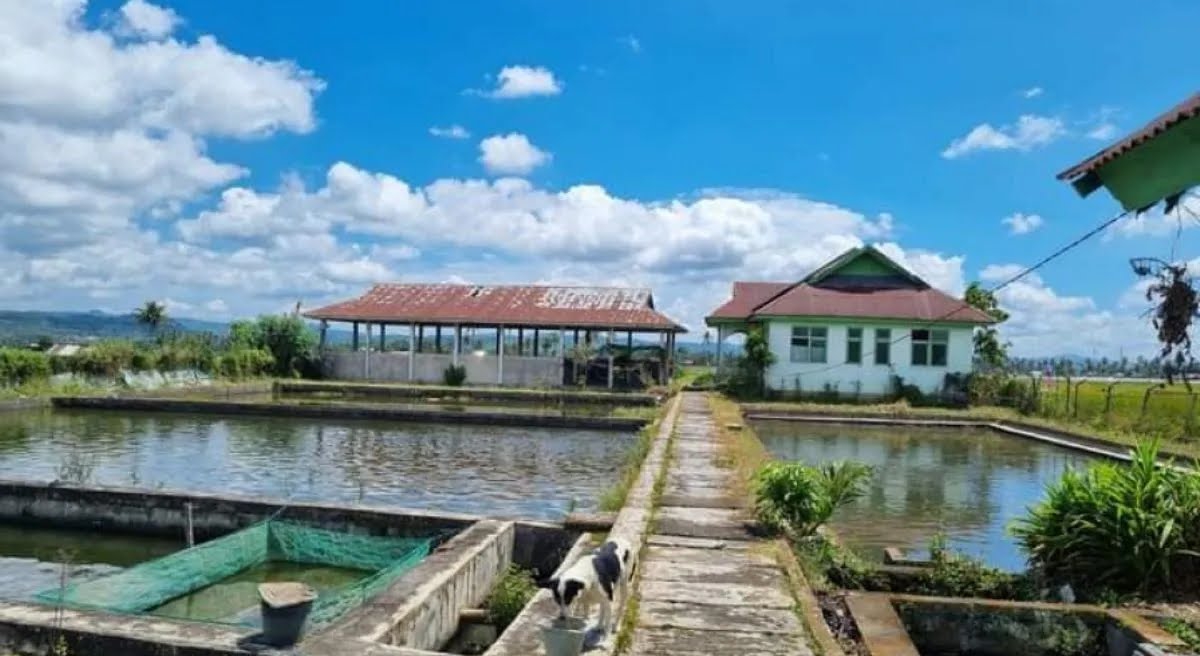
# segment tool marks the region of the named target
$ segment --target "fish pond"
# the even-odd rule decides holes
[[[39,528],[0,524],[0,599],[28,601],[37,593],[58,588],[65,582],[86,581],[118,572],[125,568],[175,552],[184,546],[181,541],[142,536],[138,537],[81,531]]]
[[[1046,484],[1058,479],[1067,467],[1085,467],[1097,458],[1066,448],[983,429],[821,424],[787,421],[756,421],[754,427],[766,447],[778,459],[814,464],[851,459],[875,468],[865,495],[837,514],[830,525],[846,544],[877,560],[885,547],[894,546],[920,554],[926,554],[931,538],[942,531],[950,548],[983,559],[986,563],[1012,571],[1024,570],[1025,560],[1012,537],[1007,534],[1007,526],[1043,497]]]
[[[410,423],[386,421],[297,419],[284,417],[225,417],[212,415],[73,410],[41,410],[0,413],[0,478],[112,485],[259,496],[334,503],[381,505],[509,517],[558,519],[571,509],[593,510],[602,494],[616,479],[635,436],[631,433],[588,430]]]

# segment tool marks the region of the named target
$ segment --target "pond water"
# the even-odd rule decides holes
[[[283,581],[301,582],[313,587],[320,594],[331,592],[368,576],[370,572],[329,566],[272,561],[257,565],[209,586],[173,600],[151,611],[151,615],[197,621],[221,622],[254,625],[260,622],[259,599],[257,587],[260,583]]]
[[[939,530],[945,532],[951,548],[981,558],[992,565],[1015,571],[1025,568],[1025,560],[1005,528],[1043,496],[1046,483],[1056,480],[1068,466],[1082,467],[1095,460],[1092,456],[1052,445],[982,429],[851,426],[782,421],[755,422],[758,436],[777,458],[813,464],[837,460],[856,460],[876,468],[865,496],[835,516],[832,526],[848,545],[881,559],[883,547],[894,546],[926,554],[929,541]]]
[[[59,588],[65,575],[70,582],[78,582],[117,572],[126,567],[163,556],[183,548],[182,542],[161,538],[128,536],[82,531],[37,528],[0,524],[0,599],[29,600],[35,593]]]
[[[382,505],[538,519],[560,519],[572,505],[581,510],[594,509],[601,493],[615,481],[634,435],[609,431],[405,423],[386,421],[330,420],[94,411],[44,411],[0,413],[0,478],[67,481],[248,495],[339,503]]]

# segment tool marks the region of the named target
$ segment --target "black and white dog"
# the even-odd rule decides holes
[[[607,632],[615,628],[612,610],[618,593],[623,603],[627,598],[628,585],[632,572],[630,566],[631,553],[628,545],[621,539],[614,538],[607,541],[591,554],[580,559],[558,577],[539,582],[539,586],[552,590],[554,598],[559,607],[559,616],[565,619],[572,604],[578,601],[583,618],[587,618],[594,602],[600,605],[600,629]]]

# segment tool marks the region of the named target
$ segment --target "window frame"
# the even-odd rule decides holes
[[[884,366],[891,366],[891,342],[892,340],[890,328],[874,328],[874,361],[875,365]]]
[[[861,327],[846,327],[846,363],[861,365],[863,361],[863,337],[864,329]],[[851,359],[851,346],[857,346],[855,357]]]
[[[789,339],[789,362],[803,364],[824,364],[828,362],[828,326],[793,325]],[[822,358],[818,361],[813,357],[818,348],[818,342]],[[804,344],[797,344],[797,340],[804,340]],[[798,353],[804,353],[802,358],[797,357]],[[801,352],[796,349],[803,349]]]
[[[949,329],[925,329],[912,329],[910,333],[911,350],[911,360],[912,366],[930,367],[948,367]],[[935,352],[940,351],[941,358],[935,357]],[[918,357],[919,350],[923,357]],[[919,336],[919,332],[924,334]]]

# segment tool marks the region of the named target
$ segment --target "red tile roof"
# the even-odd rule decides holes
[[[686,332],[686,329],[655,309],[650,291],[642,289],[599,287],[433,284],[413,283],[383,283],[375,285],[363,296],[306,312],[304,316],[316,319],[371,322],[449,324],[524,327],[609,329],[671,332]]]
[[[858,290],[823,288],[801,283],[767,303],[753,309],[754,316],[812,316],[872,319],[897,319],[930,322],[941,321],[986,324],[995,321],[985,313],[932,287],[915,288],[862,289]]]
[[[775,295],[786,290],[793,283],[767,282],[734,282],[732,297],[722,305],[712,312],[709,319],[744,319],[754,312],[755,308],[771,299]]]
[[[1164,132],[1181,121],[1200,115],[1200,93],[1197,93],[1153,120],[1142,128],[1076,165],[1058,174],[1058,180],[1071,180],[1092,172],[1104,165]]]

